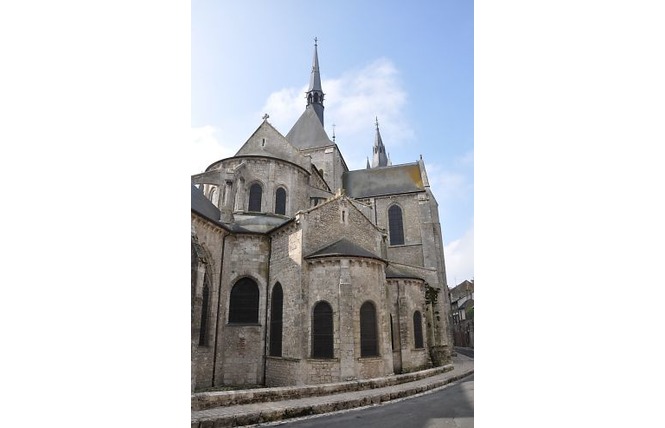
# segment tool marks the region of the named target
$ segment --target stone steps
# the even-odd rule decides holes
[[[443,366],[410,373],[364,380],[303,386],[276,387],[229,391],[204,392],[192,394],[191,410],[195,411],[218,407],[287,400],[305,397],[310,397],[380,388],[411,382],[453,370],[453,364]]]
[[[473,373],[473,359],[462,356],[454,359],[454,364],[418,372],[362,381],[346,382],[314,386],[298,387],[265,388],[253,390],[199,393],[192,396],[192,428],[212,428],[244,426],[277,421],[292,418],[320,414],[378,404],[432,390],[458,380]],[[209,406],[204,409],[198,406]],[[195,405],[200,409],[194,410]],[[222,405],[214,403],[227,403]]]

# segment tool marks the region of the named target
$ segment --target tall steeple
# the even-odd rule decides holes
[[[375,124],[376,126],[376,131],[375,140],[373,148],[373,155],[372,168],[388,166],[388,160],[386,154],[385,148],[383,144],[379,129],[378,118],[377,116]]]
[[[324,108],[323,104],[324,96],[321,85],[321,81],[319,67],[317,47],[319,39],[315,38],[314,53],[309,88],[306,94],[307,103],[307,107],[312,107],[316,113],[323,127],[324,124]]]

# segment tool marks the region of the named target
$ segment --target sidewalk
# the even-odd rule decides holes
[[[191,416],[191,428],[215,428],[251,425],[310,415],[319,414],[365,406],[374,405],[400,398],[406,397],[434,389],[455,381],[473,373],[474,369],[473,359],[463,355],[459,354],[453,357],[453,369],[445,372],[417,380],[383,387],[311,397],[305,394],[300,398],[278,401],[269,401],[247,404],[223,406],[202,410],[193,410]],[[366,388],[372,388],[369,384]]]

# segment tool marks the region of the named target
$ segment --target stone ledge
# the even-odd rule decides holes
[[[192,394],[191,410],[196,411],[219,407],[294,399],[305,397],[310,397],[380,388],[388,386],[392,386],[415,381],[453,370],[453,364],[409,373],[379,378],[317,385],[263,388],[250,390],[205,392]]]

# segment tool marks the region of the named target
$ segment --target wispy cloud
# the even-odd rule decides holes
[[[472,197],[473,193],[473,151],[469,151],[453,161],[454,169],[445,169],[438,164],[434,164],[426,163],[426,168],[430,185],[434,193],[437,200],[440,204],[453,202]]]
[[[474,271],[474,230],[472,225],[461,238],[453,241],[444,246],[444,250],[447,279],[449,287],[451,288],[466,279],[473,279]]]
[[[194,149],[190,151],[190,168],[191,174],[196,174],[204,171],[207,166],[216,161],[234,155],[236,150],[229,145],[223,145],[220,140],[220,131],[212,126],[209,125],[191,129],[191,141]]]
[[[365,167],[365,157],[371,153],[374,133],[374,119],[378,116],[382,135],[389,135],[391,147],[397,147],[414,138],[414,132],[405,118],[404,109],[407,102],[407,95],[401,84],[398,70],[390,60],[383,58],[374,61],[365,67],[345,72],[340,77],[323,79],[322,86],[326,95],[325,108],[325,123],[328,134],[332,137],[332,126],[334,122],[337,142],[343,152],[348,165],[352,169]],[[297,88],[284,88],[271,94],[260,111],[269,113],[271,123],[285,135],[304,110],[307,85]]]

